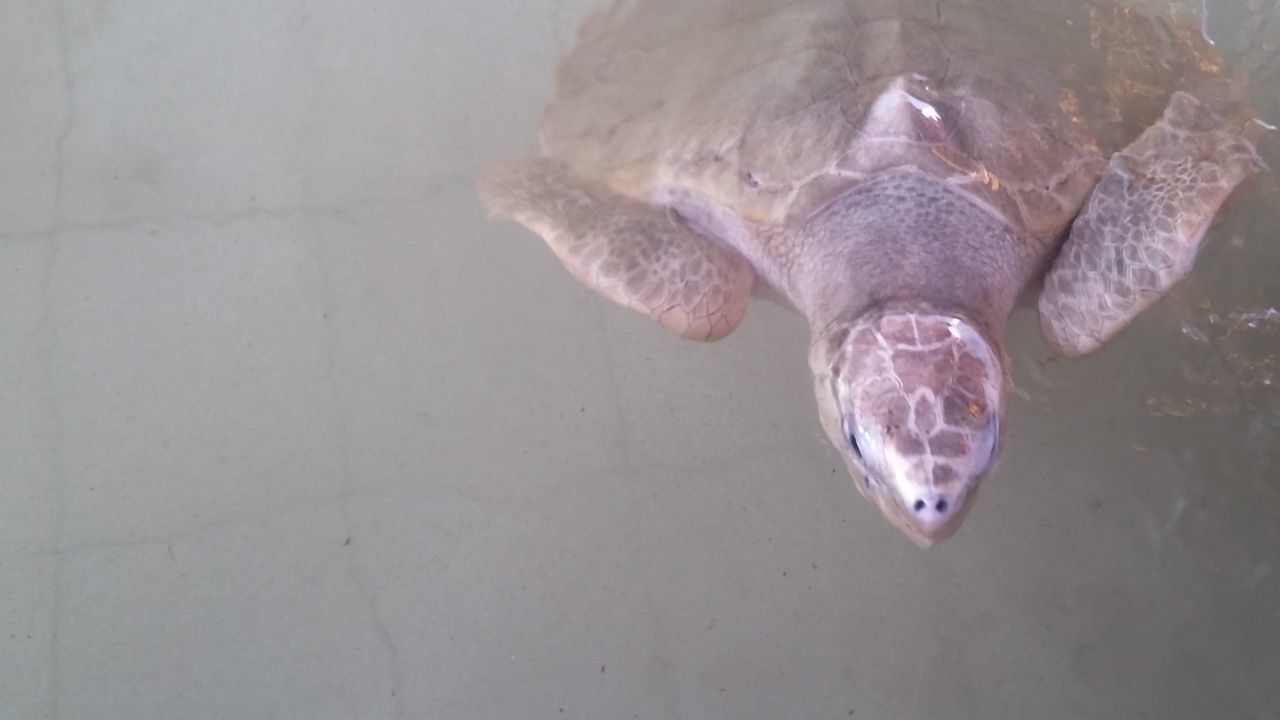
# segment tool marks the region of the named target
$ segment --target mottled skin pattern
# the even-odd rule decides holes
[[[1067,356],[1092,353],[1191,271],[1199,245],[1220,207],[1239,183],[1263,167],[1254,147],[1237,133],[1224,131],[1221,116],[1187,92],[1174,93],[1164,116],[1129,147],[1112,157],[1108,171],[1079,218],[1047,278],[1039,303],[1041,325],[1048,340]]]
[[[742,257],[719,251],[681,221],[670,210],[634,200],[576,180],[561,162],[549,161],[515,162],[496,170],[478,188],[492,212],[509,216],[541,235],[575,278],[613,301],[650,317],[668,330],[687,339],[714,341],[728,334],[743,318],[755,274]]]
[[[987,342],[963,319],[899,307],[867,313],[847,329],[813,346],[810,359],[822,425],[833,443],[851,446],[850,463],[862,476],[861,491],[893,522],[918,543],[925,544],[945,538],[956,531],[978,488],[970,479],[982,475],[994,459],[999,440],[1004,380],[1001,361]]]
[[[1252,113],[1197,30],[1105,0],[1056,3],[1033,10],[1014,0],[698,0],[622,0],[588,19],[557,75],[556,95],[543,114],[540,156],[503,162],[479,183],[486,206],[538,233],[578,281],[684,337],[714,341],[737,327],[753,289],[775,291],[805,316],[811,328],[810,364],[823,428],[856,477],[858,489],[913,540],[924,546],[955,533],[995,459],[1001,436],[1006,375],[1002,337],[1018,296],[1045,280],[1039,310],[1046,337],[1065,355],[1088,353],[1112,336],[1187,273],[1212,218],[1227,195],[1260,166],[1247,133]]]

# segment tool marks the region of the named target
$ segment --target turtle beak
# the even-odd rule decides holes
[[[850,470],[856,475],[862,475],[855,484],[860,493],[877,508],[882,515],[918,546],[927,548],[954,535],[963,524],[977,497],[979,485],[977,480],[952,488],[942,489],[921,488],[922,492],[914,494],[910,502],[895,488],[902,487],[903,483],[884,480],[869,473],[866,467],[849,462]]]
[[[925,517],[909,508],[905,508],[897,499],[888,494],[877,497],[876,502],[883,515],[904,533],[913,543],[922,548],[927,548],[954,535],[963,524],[975,501],[978,489],[976,484],[960,494],[956,501],[956,505],[945,514],[937,513],[935,509]]]

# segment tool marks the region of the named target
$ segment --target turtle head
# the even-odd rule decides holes
[[[845,459],[862,494],[917,544],[927,546],[954,533],[971,507],[981,480],[995,462],[1003,404],[1003,365],[999,351],[970,322],[952,315],[913,312],[877,312],[816,335],[810,356],[822,424],[827,435]]]

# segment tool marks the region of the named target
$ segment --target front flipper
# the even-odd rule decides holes
[[[1184,92],[1174,93],[1160,121],[1145,131],[1134,143],[1112,157],[1106,172],[1073,225],[1068,240],[1049,271],[1038,303],[1043,334],[1061,352],[1069,357],[1092,353],[1190,272],[1199,247],[1214,216],[1236,186],[1263,167],[1252,144],[1207,104]]]
[[[494,214],[511,218],[541,236],[571,274],[583,284],[619,304],[646,315],[676,335],[690,339],[712,341],[728,335],[743,319],[755,272],[743,258],[689,228],[672,211],[637,201],[580,179],[559,162],[545,159],[520,159],[503,164],[481,180],[479,187],[482,200]]]

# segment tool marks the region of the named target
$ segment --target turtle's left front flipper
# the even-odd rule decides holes
[[[1093,352],[1163,295],[1190,271],[1204,236],[1221,205],[1241,182],[1265,167],[1244,133],[1244,124],[1186,92],[1174,93],[1161,119],[1111,160],[1106,172],[1073,225],[1068,239],[1049,271],[1038,303],[1042,333],[1064,355],[1075,356]]]

